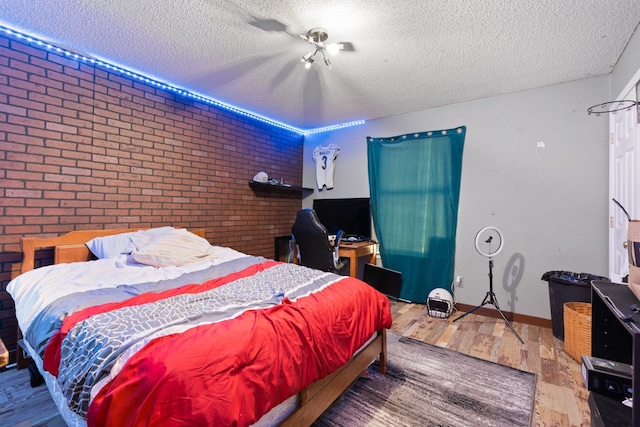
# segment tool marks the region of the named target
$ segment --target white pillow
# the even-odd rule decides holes
[[[130,253],[147,245],[151,242],[157,237],[164,234],[170,233],[176,230],[176,229],[170,226],[166,226],[164,227],[154,228],[145,230],[141,230],[135,233],[132,233],[130,237],[131,241],[133,244],[133,249]]]
[[[131,254],[136,248],[136,243],[142,243],[146,244],[158,235],[175,230],[173,227],[168,226],[133,232],[128,232],[112,235],[94,238],[87,242],[86,245],[93,254],[99,259],[105,259],[117,257],[122,254]]]
[[[121,254],[129,254],[133,251],[134,247],[129,236],[135,232],[128,232],[119,234],[94,238],[87,242],[86,245],[93,254],[99,259],[105,259],[117,257]]]
[[[187,231],[186,229],[176,229],[169,232],[157,236],[147,244],[134,250],[130,257],[135,261],[142,264],[159,267],[174,266],[180,266],[196,262],[213,255],[212,247],[207,240]]]

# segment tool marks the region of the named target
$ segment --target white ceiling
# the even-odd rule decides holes
[[[355,120],[377,118],[611,73],[640,21],[640,0],[316,0],[171,0],[3,0],[0,24],[85,55],[95,57],[173,85],[302,129],[316,128]],[[298,36],[317,26],[327,28],[330,42],[350,41],[356,50],[331,57],[333,67],[329,70],[320,59],[307,71],[299,59],[312,48]]]

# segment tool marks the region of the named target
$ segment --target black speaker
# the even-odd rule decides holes
[[[604,395],[620,399],[621,402],[624,398],[632,397],[632,368],[630,365],[609,360],[582,355],[582,373],[583,379],[588,390]]]

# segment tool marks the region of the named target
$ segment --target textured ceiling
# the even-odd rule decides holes
[[[640,21],[640,1],[636,0],[343,0],[339,1],[245,0],[182,0],[162,1],[122,0],[3,0],[0,24],[85,55],[96,57],[167,83],[302,129],[308,129],[363,119],[371,119],[606,74],[612,70]],[[311,47],[298,36],[317,26],[327,28],[330,42],[350,41],[355,50],[331,57],[331,70],[319,60],[307,71],[299,60]]]

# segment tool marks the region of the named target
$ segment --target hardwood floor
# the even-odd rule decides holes
[[[13,368],[0,373],[0,427],[62,427],[66,425],[56,408],[45,385],[34,388],[30,387],[29,369],[18,370]]]
[[[554,337],[550,328],[529,325],[516,322],[511,322],[524,341],[523,345],[503,320],[474,314],[469,315],[457,322],[452,320],[464,313],[457,313],[446,319],[436,319],[429,316],[425,305],[417,304],[394,303],[392,307],[394,323],[391,330],[397,334],[414,338],[435,345],[451,349],[472,356],[529,372],[537,374],[537,384],[533,420],[533,426],[590,426],[590,413],[587,401],[588,393],[581,375],[581,364],[564,353],[564,342]]]
[[[537,386],[532,425],[545,427],[572,426],[590,426],[590,414],[587,402],[588,393],[581,376],[579,363],[565,354],[563,350],[563,341],[554,338],[551,329],[514,322],[513,325],[523,339],[523,345],[503,320],[472,314],[457,322],[452,322],[461,312],[446,319],[436,319],[428,316],[425,304],[392,303],[393,323],[392,332],[497,363],[537,374]],[[0,373],[0,427],[16,426],[25,427],[31,426],[56,427],[64,425],[53,404],[44,385],[36,388],[30,388],[28,370],[10,370]]]

